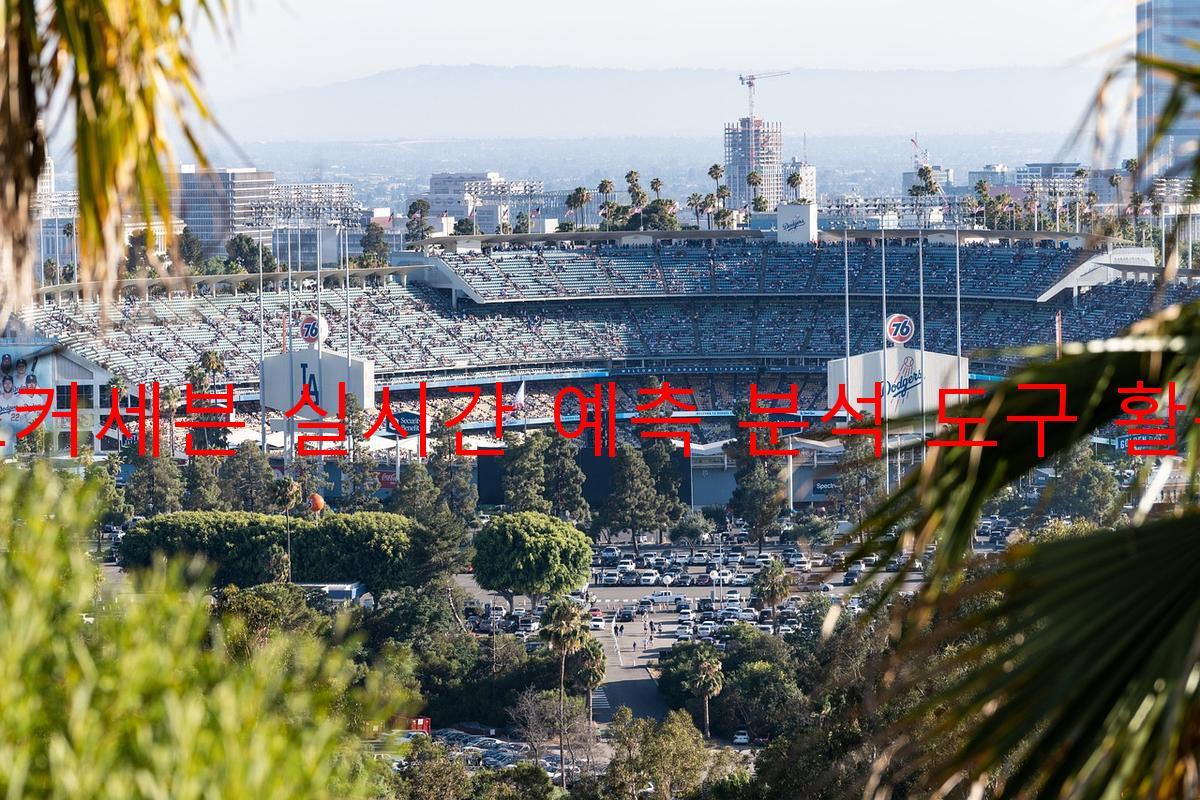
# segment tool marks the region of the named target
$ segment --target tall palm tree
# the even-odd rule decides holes
[[[694,695],[702,699],[703,707],[703,730],[705,738],[711,738],[709,709],[710,699],[720,694],[723,688],[723,675],[721,662],[714,651],[707,650],[695,664],[695,670],[686,680],[686,688]]]
[[[802,184],[802,176],[797,172],[791,172],[786,179],[788,187],[794,191],[794,200],[799,201],[799,196],[798,194],[799,188]]]
[[[757,197],[763,182],[762,176],[759,172],[752,170],[746,175],[746,183],[753,191],[753,195]]]
[[[659,178],[656,177],[651,180],[649,185],[652,192],[654,192],[656,199],[661,199],[661,192],[664,186],[663,181]]]
[[[720,182],[724,175],[724,169],[722,165],[714,163],[709,167],[707,174],[714,181],[714,185],[718,190],[720,186]]]
[[[209,373],[210,379],[210,384],[216,384],[218,374],[224,371],[225,367],[222,356],[215,350],[206,350],[200,356],[198,362],[201,367]]]
[[[178,386],[173,384],[163,387],[161,394],[160,401],[161,407],[165,409],[169,424],[169,429],[173,431],[175,427],[175,421],[178,408],[183,399],[182,392]]]
[[[602,208],[609,203],[615,191],[615,186],[613,180],[605,178],[601,180],[597,187],[597,191],[603,198]],[[605,227],[607,227],[607,213],[605,216]]]
[[[704,197],[698,193],[691,193],[687,199],[686,204],[688,208],[693,210],[695,216],[697,228],[700,226],[700,218],[701,210],[704,206]]]
[[[3,9],[4,64],[0,71],[0,180],[5,200],[0,205],[0,318],[31,298],[34,268],[32,203],[47,154],[42,120],[58,114],[51,106],[65,99],[71,112],[71,136],[76,163],[79,203],[75,234],[78,250],[76,279],[99,281],[104,295],[112,294],[125,246],[121,216],[133,210],[159,217],[170,244],[173,218],[169,176],[177,159],[170,142],[177,129],[190,144],[199,141],[199,126],[212,120],[199,91],[199,78],[192,52],[193,21],[203,17],[221,27],[229,5],[215,0],[197,0],[193,3],[140,0],[61,0],[50,4],[9,0]]]
[[[185,369],[184,376],[187,384],[198,390],[207,387],[207,373],[203,366],[198,363],[189,364]]]
[[[935,547],[917,601],[907,609],[899,655],[911,659],[904,686],[934,679],[944,686],[887,732],[890,760],[924,768],[931,786],[993,783],[995,798],[1037,797],[1094,800],[1125,797],[1188,798],[1200,796],[1200,592],[1200,539],[1196,535],[1199,508],[1193,489],[1181,494],[1163,516],[1150,515],[1160,490],[1153,479],[1133,491],[1133,511],[1111,529],[1028,544],[982,569],[968,568],[977,521],[986,502],[1038,466],[1056,461],[1124,414],[1120,387],[1173,385],[1177,396],[1194,398],[1200,382],[1200,303],[1192,302],[1156,312],[1110,340],[1066,346],[1058,359],[1052,349],[959,410],[961,416],[980,416],[953,438],[997,441],[997,447],[930,447],[923,462],[865,523],[866,540],[858,553],[875,552],[884,560]],[[1143,154],[1154,152],[1200,95],[1200,72],[1193,66],[1137,55],[1137,68],[1155,70],[1175,81]],[[1058,393],[1030,392],[1029,384],[1062,385],[1071,424],[1039,428],[1016,420],[1056,413]],[[970,643],[936,659],[925,659],[928,641],[968,633]],[[1190,408],[1176,429],[1193,453],[1200,429]],[[903,572],[884,581],[881,606],[902,588]],[[1200,177],[1200,159],[1193,149],[1180,170],[1194,181]],[[922,729],[919,750],[910,737],[916,715],[932,723]],[[1164,479],[1175,466],[1164,461],[1146,467]],[[1183,467],[1194,482],[1196,466]]]
[[[578,680],[587,692],[588,727],[589,741],[594,734],[594,692],[603,683],[606,672],[606,658],[603,646],[600,641],[589,635],[580,651],[583,656],[577,674]]]
[[[725,201],[731,197],[731,188],[726,184],[722,184],[717,187],[716,193],[716,197],[718,201],[718,204],[722,209],[725,208]]]
[[[539,636],[560,659],[559,704],[559,752],[562,789],[566,789],[565,740],[564,735],[566,721],[565,706],[565,667],[568,656],[581,649],[590,637],[580,607],[567,598],[559,597],[550,601],[542,615]]]
[[[716,210],[719,203],[715,194],[710,193],[704,196],[703,205],[703,211],[707,216],[708,222],[708,226],[711,230],[713,221],[713,214]]]
[[[588,222],[588,210],[593,199],[593,194],[587,187],[581,186],[577,190],[579,194],[580,207],[583,215],[583,222],[586,226]]]
[[[1130,197],[1130,208],[1133,218],[1133,229],[1135,240],[1141,245],[1141,236],[1139,230],[1140,215],[1145,205],[1145,195],[1137,191],[1133,191]]]
[[[107,383],[110,397],[114,388],[117,394],[118,404],[127,397],[130,385],[130,381],[127,375],[122,372],[114,372]]]
[[[638,171],[634,170],[630,170],[624,175],[627,185],[630,187],[638,186],[640,182],[640,175]]]
[[[773,559],[768,566],[760,570],[754,577],[753,584],[765,607],[774,609],[785,601],[790,594],[793,584],[793,577],[786,569],[782,561]],[[779,614],[773,614],[774,631],[778,634],[779,624]]]

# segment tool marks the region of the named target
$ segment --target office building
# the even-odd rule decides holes
[[[757,172],[763,181],[756,193],[765,199],[768,210],[773,210],[783,198],[784,183],[782,169],[783,134],[780,123],[768,122],[759,117],[742,117],[736,122],[726,124],[724,132],[725,164],[725,181],[729,187],[731,194],[727,207],[737,209],[744,207],[751,207],[755,192],[747,183],[747,176],[752,172]]]
[[[175,200],[175,213],[200,241],[204,258],[224,254],[225,243],[236,234],[243,233],[267,246],[271,244],[271,208],[275,179],[273,173],[250,168],[228,168],[206,169],[184,164],[177,176],[178,185]]]
[[[1139,0],[1137,7],[1137,54],[1142,56],[1197,65],[1200,55],[1191,43],[1200,38],[1200,0]],[[1193,101],[1186,105],[1177,122],[1150,155],[1143,167],[1146,181],[1175,168],[1194,153],[1200,133],[1200,103]],[[1145,153],[1156,129],[1159,117],[1171,93],[1172,79],[1140,66],[1137,73],[1137,141],[1139,153]]]

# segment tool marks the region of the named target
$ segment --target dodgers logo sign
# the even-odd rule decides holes
[[[893,314],[887,318],[885,326],[885,334],[888,340],[899,345],[905,344],[912,339],[915,332],[915,324],[910,316],[903,314]]]
[[[884,391],[890,402],[891,413],[897,413],[901,405],[911,392],[919,388],[923,381],[923,372],[917,368],[916,360],[911,356],[906,356],[899,366],[894,380],[885,382]]]

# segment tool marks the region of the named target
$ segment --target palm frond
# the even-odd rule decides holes
[[[1131,797],[1164,798],[1195,797],[1200,790],[1200,587],[1200,517],[1188,516],[1131,528],[1054,541],[1014,554],[1001,570],[944,598],[943,611],[961,608],[983,590],[998,590],[999,600],[949,626],[951,634],[967,630],[983,633],[971,644],[943,660],[924,661],[903,683],[910,686],[949,672],[960,676],[903,722],[908,731],[921,719],[933,721],[927,733],[954,741],[953,756],[942,763],[928,765],[933,786],[963,775],[1000,775],[995,796],[1000,799],[1037,796],[1092,800]],[[933,751],[925,741],[917,753]],[[911,746],[897,758],[914,753]]]
[[[147,221],[147,250],[154,252],[154,222],[161,222],[169,246],[172,241],[172,177],[175,159],[172,136],[180,135],[203,164],[198,126],[213,122],[202,97],[192,47],[192,15],[212,22],[228,17],[227,0],[56,0],[47,6],[30,0],[5,0],[5,51],[16,54],[0,72],[0,96],[20,98],[0,108],[0,182],[5,192],[0,230],[0,312],[7,314],[29,300],[32,287],[32,204],[45,153],[45,139],[37,125],[54,101],[65,101],[72,128],[79,196],[79,217],[74,233],[79,251],[78,280],[96,281],[105,296],[115,288],[118,262],[125,252],[124,217]]]

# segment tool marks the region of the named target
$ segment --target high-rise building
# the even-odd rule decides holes
[[[1137,7],[1137,54],[1142,56],[1197,65],[1200,61],[1200,55],[1190,43],[1200,40],[1200,0],[1139,0]],[[1186,105],[1178,120],[1142,166],[1147,180],[1168,171],[1195,153],[1200,133],[1200,103],[1193,101]],[[1137,119],[1138,153],[1145,153],[1156,129],[1159,117],[1173,89],[1171,79],[1148,69],[1138,68]]]
[[[272,233],[269,209],[275,184],[274,173],[260,171],[254,168],[233,168],[201,169],[191,165],[182,165],[178,177],[178,189],[174,201],[176,214],[200,241],[204,258],[223,254],[226,241],[241,232],[255,241],[270,247]]]
[[[744,117],[733,123],[726,123],[724,135],[725,155],[725,180],[732,194],[727,206],[731,208],[751,207],[755,192],[747,183],[747,176],[752,172],[757,172],[763,181],[756,194],[765,199],[769,210],[773,210],[783,198],[782,152],[783,144],[782,128],[780,124],[769,122],[757,117]]]
[[[816,203],[817,198],[816,167],[805,160],[794,159],[782,165],[781,171],[785,184],[785,194],[790,198]],[[788,186],[787,182],[793,174],[799,175],[799,185],[795,190]]]

